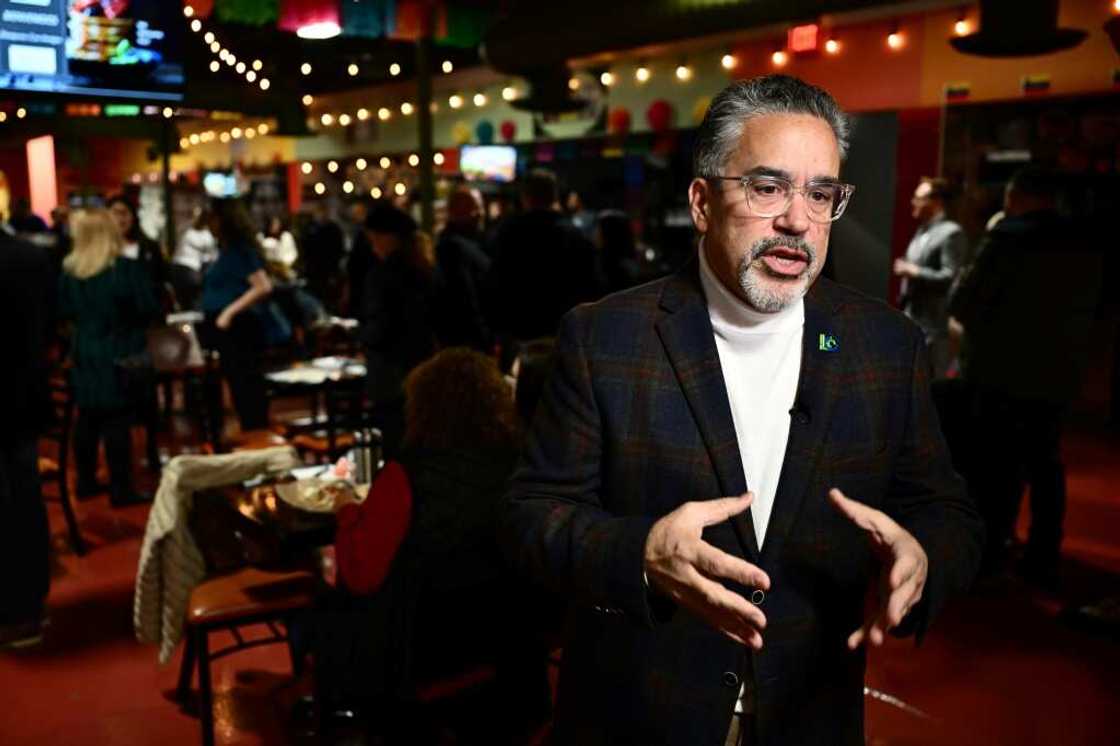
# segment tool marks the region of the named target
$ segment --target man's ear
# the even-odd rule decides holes
[[[695,177],[689,185],[688,193],[691,218],[698,232],[702,234],[707,232],[710,218],[711,200],[710,186],[706,180]]]

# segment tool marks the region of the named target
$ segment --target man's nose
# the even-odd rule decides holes
[[[799,193],[794,193],[789,208],[782,214],[776,217],[774,223],[776,228],[788,234],[799,235],[806,233],[811,225],[808,216],[807,207],[804,196]]]

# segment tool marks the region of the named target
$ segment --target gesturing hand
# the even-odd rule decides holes
[[[928,562],[926,553],[914,537],[885,514],[846,497],[841,490],[834,488],[829,491],[830,502],[843,514],[864,531],[883,565],[880,587],[880,605],[876,614],[850,635],[847,642],[850,649],[855,649],[867,639],[877,647],[884,642],[886,632],[900,624],[912,607],[920,601],[927,576]]]
[[[753,493],[747,493],[741,496],[686,503],[654,523],[645,544],[644,567],[649,583],[731,639],[757,650],[763,646],[761,632],[766,626],[765,617],[757,607],[713,579],[726,578],[746,586],[769,590],[770,580],[762,570],[740,558],[728,554],[701,540],[703,528],[726,520],[746,510],[753,500]]]

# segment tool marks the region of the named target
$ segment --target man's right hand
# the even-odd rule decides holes
[[[714,579],[725,578],[749,587],[769,590],[770,582],[765,572],[742,559],[726,553],[703,541],[702,532],[705,527],[720,523],[748,509],[753,499],[753,492],[741,496],[687,503],[660,519],[653,526],[645,543],[644,568],[648,581],[652,586],[704,620],[729,638],[758,650],[763,644],[761,632],[765,627],[766,619],[760,609]]]

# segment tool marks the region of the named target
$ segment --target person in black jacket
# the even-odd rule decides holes
[[[120,231],[123,241],[121,256],[138,261],[143,265],[151,281],[155,297],[162,300],[165,296],[165,283],[169,282],[168,268],[163,251],[159,243],[146,235],[141,228],[136,208],[124,195],[117,195],[110,198],[106,205]]]
[[[481,289],[486,273],[490,270],[491,260],[481,248],[482,199],[478,191],[461,185],[453,191],[448,199],[448,223],[436,246],[436,256],[443,282],[440,295],[438,330],[440,342],[445,347],[464,346],[488,353],[492,344],[491,334],[482,310]]]
[[[521,340],[555,336],[561,316],[577,304],[595,299],[603,293],[597,272],[595,251],[590,241],[559,212],[556,178],[549,171],[536,170],[527,175],[522,187],[522,202],[526,212],[511,217],[502,224],[494,238],[493,263],[486,280],[488,313],[495,332]]]
[[[0,313],[6,321],[0,328],[0,349],[4,349],[6,362],[0,369],[0,419],[5,425],[0,431],[0,566],[3,570],[4,603],[0,605],[0,647],[30,645],[40,639],[44,607],[49,587],[49,533],[46,509],[42,501],[37,463],[37,441],[48,411],[46,350],[47,346],[51,269],[46,251],[14,239],[0,232]]]
[[[359,335],[365,352],[368,372],[367,393],[375,414],[375,423],[382,432],[383,448],[387,458],[394,456],[403,437],[404,424],[402,383],[409,371],[432,355],[437,349],[433,315],[436,287],[436,270],[430,239],[418,229],[414,220],[404,212],[386,203],[377,203],[369,209],[365,226],[366,236],[378,261],[369,268],[366,275]]]
[[[1079,388],[1089,358],[1093,320],[1102,285],[1104,258],[1095,239],[1056,210],[1060,182],[1055,174],[1031,166],[1014,175],[1005,193],[1004,218],[986,235],[974,264],[967,270],[950,297],[949,313],[963,328],[961,359],[963,377],[973,398],[971,434],[984,448],[968,450],[977,454],[976,462],[964,466],[969,485],[987,522],[986,562],[988,571],[998,571],[1006,556],[1006,544],[1012,535],[1025,481],[1030,483],[1031,520],[1027,550],[1022,569],[1028,579],[1050,584],[1056,580],[1066,495],[1064,470],[1060,448],[1062,421]]]

